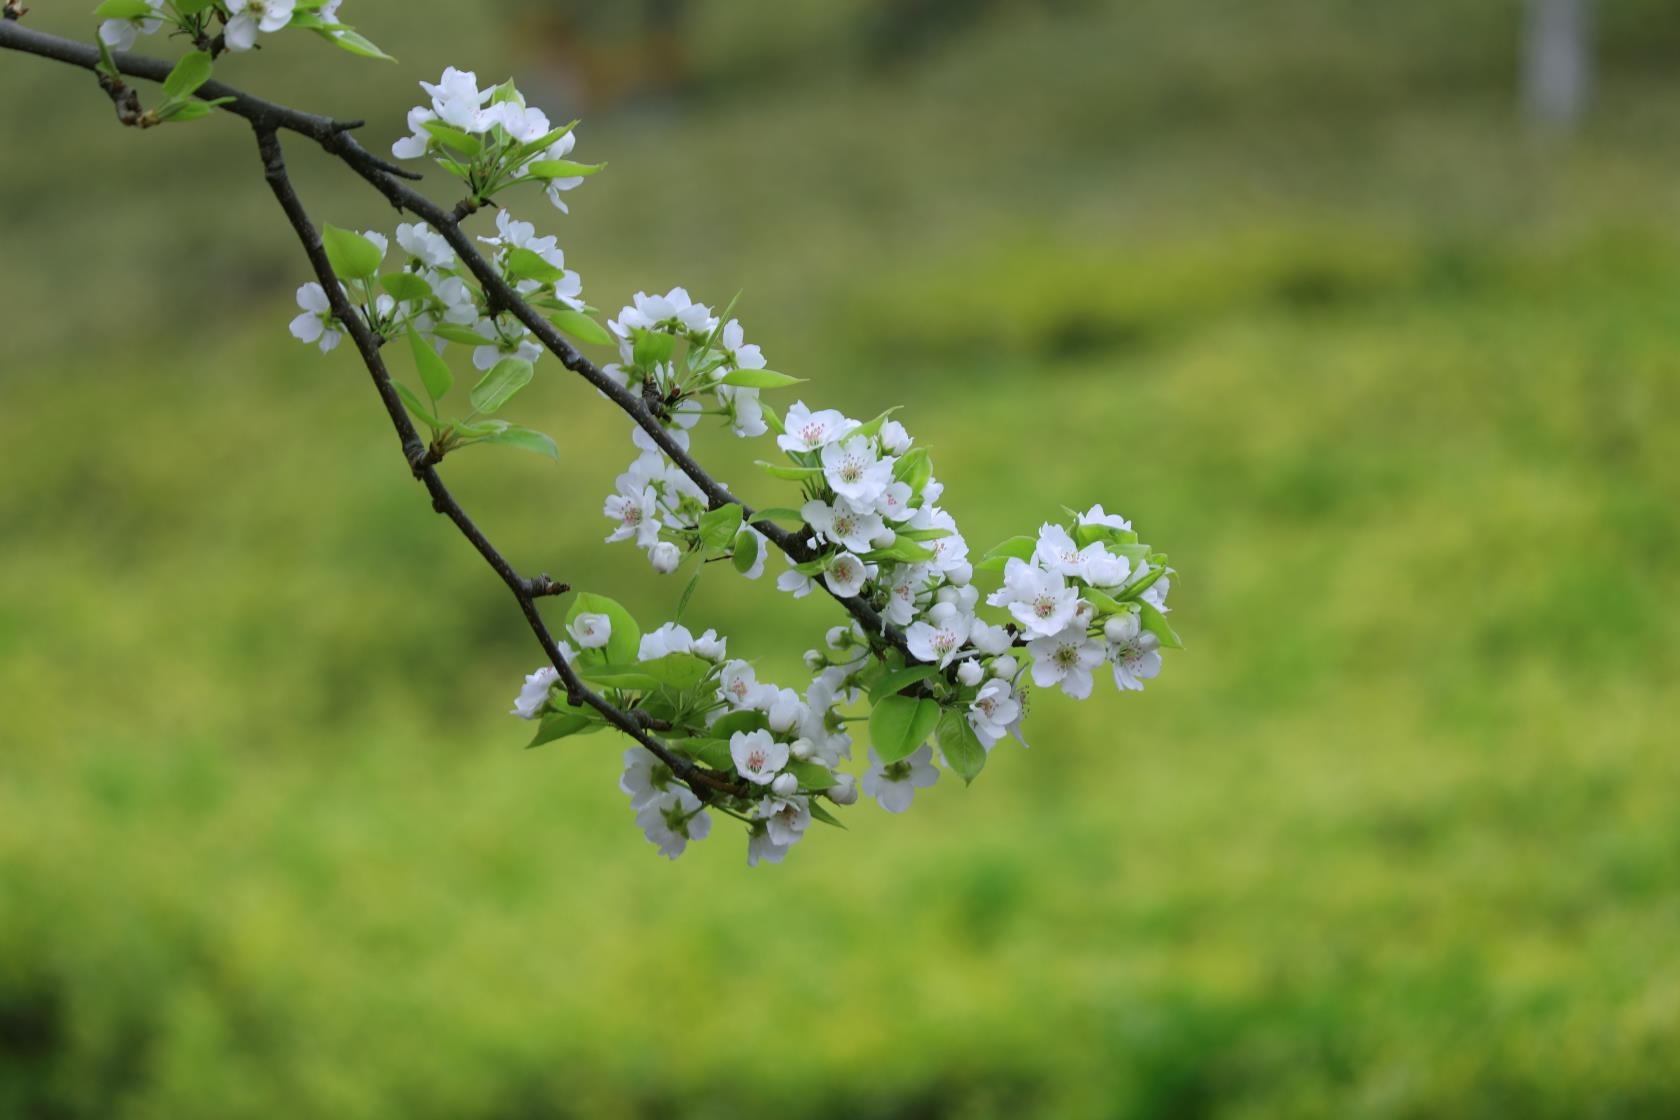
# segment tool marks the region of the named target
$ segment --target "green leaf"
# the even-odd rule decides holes
[[[580,591],[575,597],[566,617],[566,622],[569,627],[581,613],[594,613],[607,615],[611,625],[611,635],[603,648],[608,664],[632,668],[637,664],[641,632],[633,617],[620,603],[608,597]]]
[[[1010,558],[1030,560],[1036,548],[1036,539],[1028,536],[1014,536],[988,551],[974,567],[978,571],[1002,571]]]
[[[94,11],[94,17],[103,20],[131,20],[151,18],[159,14],[144,0],[105,0]]]
[[[800,481],[821,475],[824,469],[820,467],[792,467],[761,461],[755,463],[773,477],[793,481]]]
[[[380,277],[380,285],[399,302],[414,302],[427,300],[434,294],[430,284],[423,278],[411,272],[388,273]]]
[[[779,413],[769,404],[761,401],[761,410],[767,426],[774,434],[779,435],[785,434],[785,425]]]
[[[560,462],[560,453],[556,441],[544,433],[519,426],[509,425],[503,430],[481,438],[480,443],[509,446],[529,451],[550,458],[556,462]]]
[[[559,160],[542,160],[534,161],[526,167],[527,174],[533,178],[548,179],[582,177],[592,176],[604,168],[605,164],[588,164],[563,159]]]
[[[931,461],[926,448],[917,447],[910,450],[896,460],[893,471],[895,479],[907,483],[913,494],[919,495],[931,477]]]
[[[970,784],[984,767],[987,759],[987,752],[976,736],[966,716],[961,711],[947,710],[940,716],[937,732],[939,748],[948,766]]]
[[[410,413],[430,427],[435,432],[446,427],[409,388],[401,383],[393,380],[392,386]]]
[[[1135,600],[1145,591],[1165,576],[1166,570],[1164,564],[1158,567],[1152,567],[1148,575],[1125,587],[1121,593],[1121,597],[1128,600]]]
[[[783,507],[771,507],[754,511],[752,518],[753,522],[766,521],[781,521],[793,524],[804,524],[803,516],[799,510]]]
[[[427,133],[444,145],[471,158],[476,157],[482,150],[482,141],[476,136],[434,120],[426,122],[422,126]]]
[[[819,804],[816,800],[812,799],[808,806],[812,818],[821,822],[843,830],[847,827],[828,810]]]
[[[836,782],[835,774],[826,767],[812,761],[790,760],[786,769],[795,775],[801,787],[814,791],[822,791],[832,788]]]
[[[512,162],[517,163],[538,153],[545,152],[575,127],[579,121],[574,121],[553,130],[545,135],[534,140],[522,144],[513,150],[511,157]]]
[[[508,250],[504,261],[506,270],[509,277],[516,280],[535,280],[546,284],[560,280],[565,275],[565,270],[550,263],[533,250],[522,247],[515,247]]]
[[[408,341],[423,384],[433,401],[439,400],[446,396],[453,384],[453,376],[447,364],[422,337],[412,325],[407,328]]]
[[[526,749],[533,748],[569,736],[588,733],[599,730],[604,726],[599,716],[591,709],[568,709],[548,713],[543,716],[536,734]]]
[[[677,340],[674,336],[660,332],[655,332],[638,329],[633,332],[633,362],[639,368],[650,370],[655,366],[669,361],[674,351]]]
[[[683,746],[688,752],[705,765],[715,770],[727,771],[733,768],[733,760],[728,739],[702,738],[692,738],[684,741]]]
[[[531,362],[516,358],[504,358],[495,365],[478,383],[472,390],[469,398],[474,409],[480,413],[494,413],[532,380],[533,367]]]
[[[875,437],[880,431],[884,423],[891,415],[902,407],[895,405],[859,427],[853,434],[860,435],[870,438]]]
[[[900,761],[912,754],[928,737],[939,721],[940,709],[934,701],[890,694],[877,700],[869,716],[869,727],[871,743],[883,763],[888,764]]]
[[[169,98],[157,107],[154,112],[158,122],[187,122],[211,116],[215,111],[215,105],[197,100],[184,100]],[[218,103],[225,103],[233,98],[227,98]]]
[[[909,538],[899,537],[888,548],[872,550],[865,554],[867,559],[874,560],[895,560],[911,563],[917,563],[930,560],[936,555],[934,551]]]
[[[199,89],[212,76],[213,62],[209,52],[195,50],[184,55],[164,81],[163,88],[167,95],[177,98],[187,98]]]
[[[336,31],[323,32],[329,39],[342,49],[356,56],[395,62],[394,58],[365,37],[354,30],[345,29]]]
[[[708,511],[699,518],[698,530],[701,541],[706,547],[720,550],[728,546],[739,530],[742,521],[743,507],[735,503],[729,503]]]
[[[674,617],[679,621],[690,602],[696,590],[697,586],[704,571],[704,565],[697,568],[685,587],[679,598]]]
[[[692,653],[673,652],[653,660],[638,662],[638,669],[654,679],[662,686],[682,692],[696,688],[710,676],[715,667],[712,663]]]
[[[1155,634],[1161,645],[1167,648],[1182,648],[1182,641],[1159,610],[1147,602],[1139,602],[1140,622],[1143,630]]]
[[[556,312],[550,319],[558,329],[583,342],[595,345],[608,346],[614,344],[614,338],[609,332],[591,317],[579,311],[568,309]]]
[[[757,564],[762,546],[758,536],[752,532],[742,531],[736,536],[732,556],[732,564],[739,573],[746,574]]]
[[[736,732],[750,733],[755,730],[768,730],[768,720],[765,713],[750,708],[725,714],[708,728],[708,734],[727,740]]]
[[[1101,590],[1089,587],[1080,589],[1080,597],[1091,603],[1102,614],[1116,614],[1129,612],[1130,608],[1116,600]]]
[[[774,389],[802,383],[804,380],[768,370],[735,369],[720,379],[720,383],[733,386],[764,389]]]
[[[660,688],[660,681],[639,669],[613,665],[594,667],[581,667],[576,671],[582,679],[592,684],[632,691],[652,691]]]
[[[454,343],[476,347],[486,344],[488,340],[484,337],[471,329],[457,324],[439,323],[433,328],[431,333],[438,337]]]
[[[333,271],[343,280],[352,280],[370,277],[376,272],[381,262],[382,256],[377,246],[358,233],[328,224],[323,226],[321,239]]]
[[[937,665],[929,664],[919,664],[886,673],[867,688],[872,698],[884,698],[900,692],[906,687],[939,675],[941,671]]]

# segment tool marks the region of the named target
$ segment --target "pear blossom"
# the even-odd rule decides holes
[[[833,506],[820,501],[809,501],[800,509],[801,517],[822,539],[854,552],[869,551],[874,539],[882,533],[884,525],[880,516],[871,510],[861,512],[842,497]]]
[[[1123,585],[1130,575],[1130,565],[1126,558],[1110,553],[1101,542],[1095,542],[1081,551],[1080,569],[1079,576],[1095,588],[1114,588]]]
[[[317,343],[323,353],[329,352],[335,348],[343,337],[343,331],[333,315],[325,289],[318,282],[309,282],[298,288],[296,300],[302,312],[290,322],[290,333],[304,343]]]
[[[525,677],[524,684],[510,713],[522,719],[531,720],[538,718],[549,697],[549,692],[560,680],[558,671],[553,666],[543,666]]]
[[[715,630],[708,629],[693,640],[691,652],[707,661],[720,662],[727,656],[727,640],[719,636]]]
[[[867,577],[865,565],[858,557],[850,552],[842,552],[830,560],[828,567],[823,576],[825,583],[833,594],[842,598],[854,597],[860,593]]]
[[[880,445],[889,453],[895,456],[900,456],[907,452],[914,443],[903,424],[896,420],[888,419],[882,425],[879,432]]]
[[[1159,650],[1159,640],[1154,633],[1142,632],[1137,634],[1128,641],[1113,645],[1108,653],[1113,663],[1113,673],[1117,687],[1123,690],[1143,691],[1143,682],[1157,676],[1162,668],[1162,659]]]
[[[760,821],[754,825],[749,833],[747,857],[749,867],[755,867],[761,862],[780,865],[792,845],[779,844],[770,836],[767,822]]]
[[[794,598],[802,598],[810,594],[814,589],[814,584],[811,579],[798,571],[791,568],[778,576],[776,585],[778,590],[791,593]]]
[[[582,649],[592,649],[604,647],[610,639],[612,632],[611,619],[604,613],[582,612],[566,629]]]
[[[852,774],[838,774],[834,785],[825,791],[825,795],[837,805],[844,806],[855,804],[859,796],[857,780]]]
[[[623,754],[624,771],[620,779],[620,789],[629,796],[632,810],[640,811],[681,786],[668,766],[643,747],[634,746],[627,749]]]
[[[396,239],[400,247],[413,258],[430,268],[452,268],[456,262],[455,254],[445,238],[421,223],[404,223],[397,226]]]
[[[654,330],[669,329],[678,334],[707,334],[715,327],[716,321],[706,306],[693,302],[685,288],[677,287],[662,295],[649,295],[644,292],[635,293],[632,304],[622,309],[617,320],[610,320],[608,326],[624,339],[632,339],[634,330]]]
[[[674,543],[662,540],[655,543],[648,551],[649,563],[656,573],[666,575],[674,573],[681,564],[682,554]]]
[[[932,764],[932,749],[925,743],[906,758],[893,764],[883,764],[872,746],[869,751],[870,769],[863,774],[860,783],[863,793],[875,798],[878,804],[888,812],[901,813],[910,807],[916,789],[931,787],[938,780],[939,772]]]
[[[484,108],[494,95],[494,88],[479,91],[476,73],[448,66],[437,84],[420,81],[421,88],[432,98],[432,110],[436,119],[449,126],[473,134],[483,133],[499,121],[499,115],[491,113]]]
[[[762,576],[768,557],[770,546],[768,539],[752,525],[745,525],[736,539],[738,549],[742,537],[749,537],[755,542],[756,548],[752,564],[745,570],[740,573],[745,579],[756,580]]]
[[[976,619],[970,631],[969,642],[980,652],[991,655],[1002,655],[1013,646],[1014,639],[1006,627],[989,624],[982,620]]]
[[[563,213],[570,213],[568,208],[561,196],[564,192],[574,189],[583,183],[584,176],[568,176],[549,179],[546,184],[545,191],[551,203]],[[562,160],[568,157],[576,144],[576,133],[574,128],[561,136],[542,154],[541,159],[548,161]]]
[[[1033,682],[1040,687],[1059,685],[1064,693],[1076,699],[1084,699],[1090,695],[1093,687],[1092,670],[1105,660],[1104,646],[1088,637],[1083,626],[1072,626],[1056,635],[1036,638],[1028,643],[1027,649],[1034,659],[1032,669]]]
[[[1007,654],[998,657],[993,661],[991,666],[993,677],[1007,681],[1013,680],[1019,668],[1019,664],[1013,656]]]
[[[957,679],[963,685],[970,688],[979,685],[985,678],[985,671],[978,661],[970,659],[960,663],[957,670]]]
[[[609,543],[634,538],[639,547],[651,548],[658,540],[661,523],[658,515],[658,500],[655,490],[632,472],[626,472],[617,479],[617,492],[605,498],[602,514],[616,523],[615,530],[604,539]]]
[[[765,821],[771,842],[782,847],[790,847],[802,837],[812,820],[808,797],[795,794],[768,797],[759,802],[755,809],[755,816]]]
[[[394,157],[407,160],[423,158],[431,146],[432,137],[425,129],[426,124],[437,119],[436,113],[422,106],[417,106],[408,111],[407,122],[411,135],[395,142],[391,149]]]
[[[1068,587],[1060,574],[1043,570],[1012,556],[1005,566],[1004,586],[986,599],[990,605],[1007,607],[1012,615],[1033,635],[1047,637],[1059,634],[1072,620],[1079,600],[1077,589]]]
[[[758,708],[776,695],[773,686],[759,684],[753,667],[749,663],[739,660],[733,660],[724,664],[719,677],[718,697],[737,709]]]
[[[936,662],[943,670],[961,650],[967,640],[971,624],[971,617],[957,611],[949,604],[938,604],[930,614],[934,621],[917,621],[906,631],[905,638],[911,654],[922,662]]]
[[[636,820],[647,836],[668,859],[674,860],[682,854],[689,840],[702,840],[710,833],[711,819],[698,798],[688,788],[676,787],[638,812]]]
[[[736,732],[731,735],[730,752],[736,769],[747,781],[760,785],[768,785],[787,764],[789,757],[788,745],[775,740],[769,731],[757,730],[750,732]]]
[[[893,569],[888,584],[888,600],[883,613],[887,620],[898,626],[907,626],[915,619],[918,607],[917,602],[918,596],[927,582],[929,570],[924,564],[899,565]]]
[[[223,31],[228,49],[238,52],[249,51],[255,46],[258,33],[272,33],[287,27],[293,15],[297,0],[225,0],[230,16]]]
[[[1005,680],[994,678],[985,683],[969,707],[968,720],[979,741],[988,750],[1008,733],[1009,726],[1019,718],[1021,708],[1009,683]]]
[[[164,0],[145,0],[155,15],[136,19],[111,19],[101,22],[98,31],[99,39],[114,50],[125,51],[132,48],[139,34],[150,35],[156,32],[164,21],[161,12]]]
[[[785,433],[777,437],[777,444],[783,450],[791,452],[807,452],[819,450],[825,445],[843,438],[861,425],[858,421],[847,418],[837,410],[828,409],[813,413],[799,400],[790,406],[784,419]]]
[[[822,447],[821,458],[825,479],[835,492],[858,508],[867,508],[875,503],[893,480],[892,471],[894,459],[881,459],[872,440],[862,436],[853,436],[842,442],[831,442]]]
[[[1083,525],[1091,525],[1102,526],[1128,532],[1133,528],[1131,522],[1121,516],[1107,514],[1102,504],[1096,504],[1088,512],[1078,515],[1078,524]]]
[[[1113,645],[1123,645],[1132,641],[1140,633],[1140,618],[1133,610],[1109,617],[1104,624],[1104,636]]]
[[[737,369],[763,369],[767,365],[759,345],[745,343],[743,328],[737,319],[730,319],[722,328],[718,341],[730,364]]]
[[[641,637],[638,650],[638,661],[656,660],[673,653],[690,653],[694,645],[693,635],[688,629],[674,622],[668,622]]]

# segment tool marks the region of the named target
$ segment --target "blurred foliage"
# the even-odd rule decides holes
[[[296,347],[284,332],[303,265],[273,213],[247,132],[230,122],[124,134],[90,81],[35,60],[0,56],[1,151],[0,266],[7,298],[0,447],[0,1117],[965,1117],[1640,1117],[1680,1113],[1680,827],[1676,827],[1680,385],[1675,373],[1680,18],[1654,0],[1602,2],[1600,102],[1584,136],[1542,144],[1512,120],[1516,3],[995,3],[882,70],[867,45],[885,19],[937,16],[941,4],[688,5],[689,85],[584,121],[579,155],[611,162],[549,226],[598,305],[676,282],[717,303],[744,288],[743,318],[776,367],[813,378],[812,398],[867,414],[891,400],[935,455],[954,513],[981,546],[1055,513],[1057,501],[1122,508],[1180,564],[1175,622],[1191,646],[1146,695],[1037,703],[1030,753],[1003,745],[974,789],[946,780],[900,820],[865,805],[778,868],[749,872],[730,828],[668,867],[638,835],[615,787],[619,751],[606,737],[530,752],[504,709],[537,656],[504,592],[423,501],[353,360]],[[447,464],[463,499],[519,564],[613,594],[658,621],[680,590],[601,544],[600,498],[629,453],[625,426],[555,366],[522,399],[523,419],[562,436],[564,466],[475,448]],[[396,136],[416,79],[453,62],[526,75],[542,46],[452,3],[361,4],[355,20],[403,61],[386,69],[288,45],[237,62],[242,85],[369,119],[370,143]],[[832,613],[720,573],[702,583],[691,614],[785,679]],[[391,225],[391,213],[301,149],[294,158],[318,221]],[[712,433],[701,446],[752,498],[780,500],[744,449]],[[53,30],[92,30],[44,0],[29,19]]]

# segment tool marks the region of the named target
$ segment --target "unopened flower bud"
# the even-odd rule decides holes
[[[805,666],[813,672],[818,671],[826,665],[826,659],[817,649],[806,650],[803,657]]]
[[[776,776],[771,785],[771,789],[777,796],[786,797],[793,795],[798,789],[798,780],[793,774],[784,772]]]
[[[829,629],[825,637],[826,645],[832,649],[840,648],[848,633],[848,629],[843,626],[836,626]]]
[[[782,733],[792,729],[801,721],[803,704],[796,699],[780,697],[771,705],[768,715],[768,723],[771,730],[778,733]]]
[[[928,613],[929,620],[936,624],[943,624],[957,615],[958,611],[954,604],[944,601],[933,604]]]
[[[960,603],[961,597],[957,587],[946,586],[939,589],[935,596],[938,603],[956,605]]]
[[[1004,655],[996,658],[992,664],[992,673],[996,678],[1008,680],[1013,679],[1018,670],[1018,663],[1012,655]]]
[[[984,678],[984,671],[977,661],[971,660],[963,661],[958,667],[957,672],[958,679],[963,685],[971,687],[978,685]]]
[[[1080,599],[1076,607],[1073,620],[1075,625],[1088,627],[1095,615],[1095,607],[1084,599]]]
[[[826,796],[837,805],[847,806],[856,803],[859,796],[855,777],[850,774],[842,774],[837,776],[835,785],[826,791]]]
[[[879,433],[880,442],[884,450],[893,455],[902,455],[911,448],[912,440],[902,423],[895,420],[887,420],[882,426]]]
[[[649,551],[649,561],[654,570],[660,574],[670,574],[677,569],[681,561],[681,553],[677,546],[669,541],[658,541]]]
[[[946,577],[951,583],[959,587],[966,586],[971,582],[973,574],[973,568],[971,564],[965,561],[958,564],[946,571]]]
[[[790,745],[790,753],[793,758],[803,761],[810,758],[814,750],[814,744],[810,739],[802,737],[793,741]]]
[[[1104,624],[1104,635],[1111,642],[1121,644],[1129,642],[1139,634],[1140,624],[1137,614],[1128,612],[1110,617]]]
[[[714,631],[709,630],[695,639],[691,649],[692,653],[706,660],[715,662],[723,659],[726,654],[726,640],[716,635]]]
[[[881,549],[891,548],[896,543],[897,533],[888,527],[870,540],[874,547]]]

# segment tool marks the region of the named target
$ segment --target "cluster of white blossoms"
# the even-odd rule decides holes
[[[1139,690],[1162,671],[1162,650],[1181,644],[1165,618],[1172,568],[1122,518],[1097,505],[975,556],[948,510],[928,452],[889,410],[867,422],[796,400],[782,416],[762,395],[798,382],[770,369],[729,308],[718,314],[680,287],[636,297],[602,328],[556,240],[502,209],[478,250],[531,309],[574,338],[615,352],[600,373],[641,400],[630,435],[635,457],[602,503],[611,542],[632,541],[661,575],[695,562],[676,614],[680,618],[707,562],[726,560],[748,579],[762,575],[772,546],[787,556],[776,587],[797,597],[824,590],[851,616],[804,658],[813,679],[802,691],[761,681],[751,663],[729,657],[725,639],[669,622],[646,634],[619,603],[595,593],[573,597],[557,662],[526,677],[512,714],[539,724],[532,746],[616,727],[632,737],[620,783],[647,838],[671,859],[708,834],[720,814],[745,825],[749,864],[779,863],[815,822],[839,824],[832,812],[868,795],[886,812],[902,813],[946,771],[972,782],[1006,736],[1020,741],[1033,687],[1085,699],[1105,663],[1121,691]],[[543,348],[512,309],[489,299],[456,253],[466,244],[421,225],[402,225],[394,234],[401,264],[381,273],[391,245],[383,235],[325,228],[322,240],[346,301],[380,343],[406,333],[425,395],[396,384],[408,411],[431,429],[433,462],[463,443],[499,442],[558,455],[552,440],[492,417],[530,378]],[[514,183],[539,183],[555,202],[594,168],[568,162],[572,126],[556,129],[509,84],[481,90],[473,73],[450,69],[409,117],[411,134],[393,149],[405,159],[429,154],[469,185],[469,212]],[[709,415],[743,439],[773,434],[784,460],[759,465],[800,490],[794,504],[751,512],[724,495],[690,458],[697,424]],[[292,334],[327,351],[343,336],[326,289],[310,283],[300,290]],[[441,406],[453,383],[450,344],[469,348],[479,379],[464,418],[444,419]],[[852,768],[854,721],[868,723],[867,765]]]
[[[259,47],[259,37],[292,28],[314,31],[350,52],[370,57],[389,57],[340,20],[339,13],[343,0],[214,0],[206,4],[178,4],[160,0],[105,0],[96,11],[103,19],[99,27],[99,38],[106,46],[119,50],[131,49],[140,35],[151,35],[166,26],[196,41],[208,42],[219,25],[222,43],[228,51],[245,52]]]

